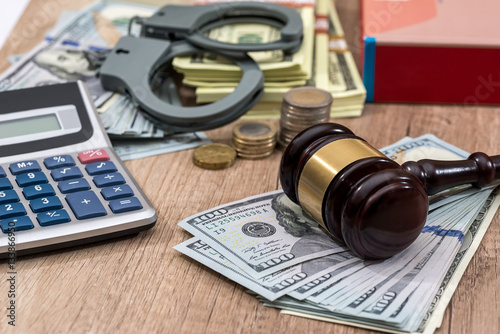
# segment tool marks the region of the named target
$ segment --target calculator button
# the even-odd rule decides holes
[[[0,205],[0,219],[26,215],[26,211],[24,207],[21,203],[11,203],[13,204],[8,204]]]
[[[15,175],[21,174],[23,173],[36,172],[41,170],[39,165],[37,161],[33,160],[29,160],[31,161],[24,161],[16,163],[10,164],[9,168],[10,168],[12,174]]]
[[[76,191],[90,190],[90,186],[87,180],[82,178],[80,179],[71,180],[63,181],[58,183],[58,187],[62,193],[66,194],[67,193],[78,192]]]
[[[96,194],[92,191],[82,191],[84,192],[71,193],[66,196],[66,200],[71,208],[77,219],[86,219],[96,217],[103,216],[107,214],[105,209],[98,198]]]
[[[49,158],[44,159],[44,165],[45,165],[47,169],[52,169],[64,167],[72,166],[76,165],[73,159],[70,155],[58,155],[60,156],[56,156]]]
[[[8,178],[0,178],[0,190],[3,190],[12,189],[12,185]]]
[[[125,198],[121,199],[113,200],[109,202],[109,206],[113,212],[114,213],[120,213],[125,212],[142,209],[142,206],[139,200],[135,197],[128,197],[130,198]]]
[[[111,174],[99,175],[93,178],[93,180],[96,186],[100,188],[103,187],[111,186],[115,185],[124,184],[125,180],[123,176],[119,173],[109,173]]]
[[[19,198],[16,192],[17,191],[11,190],[2,190],[4,191],[0,191],[0,204],[4,204],[16,202],[19,202]]]
[[[126,197],[130,197],[134,195],[133,191],[129,185],[123,184],[125,185],[119,185],[108,187],[101,189],[101,193],[105,200],[111,200]]]
[[[82,164],[88,164],[90,163],[109,160],[109,157],[107,153],[104,149],[96,149],[98,150],[93,150],[82,152],[78,154],[78,158]]]
[[[42,172],[31,172],[29,173],[21,174],[16,176],[16,180],[18,184],[20,187],[24,187],[32,185],[39,184],[47,183],[48,181],[44,173]]]
[[[47,196],[51,196],[55,195],[55,192],[53,187],[49,184],[39,184],[41,185],[37,185],[26,187],[22,190],[25,197],[25,198],[29,200],[41,197]]]
[[[30,206],[33,212],[36,213],[42,212],[44,211],[60,209],[62,208],[62,204],[58,197],[54,196],[50,197],[44,197],[40,198],[30,201]]]
[[[57,169],[51,171],[52,178],[56,181],[61,181],[70,179],[79,178],[83,177],[83,176],[79,168],[75,166],[71,167],[65,167]]]
[[[37,219],[39,223],[42,227],[58,224],[63,223],[70,222],[71,219],[68,214],[67,211],[62,209],[63,210],[57,210],[41,213],[37,215]]]
[[[117,171],[117,169],[115,165],[112,161],[105,161],[103,162],[99,162],[93,163],[86,165],[85,169],[89,175],[95,175],[107,173],[112,173]]]
[[[19,216],[21,217],[16,217],[9,219],[5,219],[0,221],[1,228],[3,233],[9,233],[11,228],[14,228],[14,231],[20,231],[25,230],[32,229],[34,226],[31,220],[28,216]]]
[[[0,166],[0,177],[6,177],[6,174],[3,168]]]

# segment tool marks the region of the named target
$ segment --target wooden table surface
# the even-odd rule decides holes
[[[280,314],[278,310],[264,307],[241,286],[175,251],[172,247],[191,237],[176,224],[182,219],[215,206],[265,192],[279,189],[278,168],[282,152],[277,149],[270,158],[262,160],[237,160],[233,168],[217,171],[200,169],[192,164],[192,150],[125,162],[128,168],[158,210],[158,220],[154,228],[133,237],[23,257],[17,261],[17,316],[15,329],[7,325],[7,264],[4,259],[0,263],[0,323],[0,333],[275,333],[368,333],[372,331]],[[483,151],[489,154],[500,154],[500,111],[498,107],[385,104],[367,104],[362,117],[335,120],[351,129],[376,147],[386,146],[405,136],[414,137],[430,133],[468,151]],[[465,273],[446,311],[442,325],[436,333],[500,333],[500,220],[497,214]],[[0,71],[8,67],[6,55],[27,52],[43,38],[45,30],[53,24],[61,11],[81,8],[88,1],[48,0],[33,0],[0,53]],[[351,48],[357,59],[359,54],[358,5],[354,0],[337,0],[336,5]],[[229,143],[234,123],[206,133],[214,142]]]

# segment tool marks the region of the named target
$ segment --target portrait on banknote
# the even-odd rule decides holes
[[[321,230],[317,222],[312,219],[301,207],[294,203],[284,194],[279,194],[274,197],[271,203],[271,207],[276,213],[276,217],[278,224],[284,228],[285,232],[295,237],[300,238],[292,248],[292,253],[297,254],[304,252],[309,252],[314,249],[318,251],[332,246],[332,239]]]
[[[56,49],[49,49],[43,50],[36,55],[33,60],[38,66],[48,71],[57,77],[66,81],[73,81],[80,80],[84,81],[88,88],[91,95],[94,99],[104,94],[104,90],[101,85],[100,80],[96,77],[96,72],[100,63],[105,57],[106,52],[98,51],[71,49],[58,48]],[[56,83],[49,80],[38,82],[37,86],[48,85]]]

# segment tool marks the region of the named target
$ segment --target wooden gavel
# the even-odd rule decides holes
[[[385,259],[407,248],[419,235],[424,227],[428,210],[428,196],[452,187],[469,183],[477,187],[485,187],[500,177],[500,156],[490,157],[483,153],[474,153],[466,160],[455,161],[421,160],[417,162],[407,162],[401,165],[393,161],[342,125],[333,123],[326,123],[313,126],[299,133],[286,148],[281,161],[280,176],[282,187],[286,195],[294,202],[299,205],[318,222],[337,240],[345,243],[355,254],[364,259]]]

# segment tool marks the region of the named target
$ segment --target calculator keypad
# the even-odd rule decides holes
[[[0,226],[3,233],[8,233],[12,228],[16,231],[28,230],[36,227],[35,220],[43,227],[64,223],[71,223],[72,219],[82,220],[127,212],[142,209],[142,205],[113,161],[109,161],[109,156],[105,149],[99,149],[83,152],[75,155],[78,159],[71,155],[60,155],[38,160],[31,160],[21,161],[9,164],[7,168],[0,166]],[[76,159],[82,164],[77,164]]]

